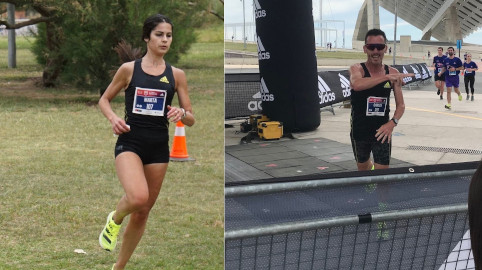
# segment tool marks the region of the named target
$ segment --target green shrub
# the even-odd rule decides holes
[[[56,59],[55,65],[60,71],[60,81],[96,91],[103,91],[111,81],[110,71],[116,69],[121,64],[114,50],[115,46],[123,39],[135,47],[140,47],[145,52],[145,43],[142,39],[142,26],[144,21],[148,16],[158,13],[168,16],[174,24],[173,41],[171,48],[165,59],[172,64],[176,64],[180,56],[188,50],[192,43],[196,41],[195,29],[201,27],[205,17],[209,15],[205,11],[209,1],[207,0],[193,2],[187,1],[155,0],[91,0],[87,1],[77,1],[64,11],[60,19],[51,24],[58,26],[58,48],[50,49],[47,45],[47,37],[45,24],[40,25],[36,42],[33,47],[33,51],[39,63],[45,66],[49,59]]]

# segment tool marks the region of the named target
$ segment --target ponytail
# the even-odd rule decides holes
[[[132,45],[131,45],[124,40],[122,39],[114,49],[118,55],[120,60],[121,64],[124,63],[128,62],[133,61],[142,57],[143,55],[140,48],[132,48]]]

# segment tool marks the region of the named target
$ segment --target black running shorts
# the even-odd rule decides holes
[[[150,129],[135,127],[131,126],[130,132],[124,133],[119,136],[115,148],[115,157],[124,152],[132,152],[138,155],[144,165],[155,163],[169,163],[169,135],[167,130],[154,129]]]
[[[438,73],[435,72],[434,76],[434,80],[437,81],[441,81],[445,82],[445,74],[446,73],[442,74],[442,76],[438,76]]]
[[[352,148],[355,158],[358,163],[363,163],[368,161],[372,152],[373,154],[374,162],[381,165],[389,165],[390,161],[391,151],[391,144],[386,141],[383,143],[374,139],[370,141],[358,141],[351,137]]]

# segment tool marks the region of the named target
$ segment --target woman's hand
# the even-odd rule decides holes
[[[111,119],[110,120],[110,121],[112,125],[113,132],[115,135],[119,135],[130,131],[130,126],[126,124],[124,120],[116,116]]]
[[[168,104],[167,109],[168,109],[167,118],[172,122],[176,122],[181,121],[185,113],[185,110],[181,108],[169,106]]]

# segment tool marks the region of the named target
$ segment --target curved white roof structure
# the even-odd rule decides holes
[[[379,27],[378,8],[380,6],[389,11],[395,14],[395,6],[398,2],[397,12],[398,16],[419,29],[423,32],[423,40],[430,40],[430,36],[440,41],[454,42],[458,39],[463,39],[475,31],[482,26],[482,0],[365,0],[359,13],[355,32],[353,38],[355,40],[363,40],[366,29]]]

